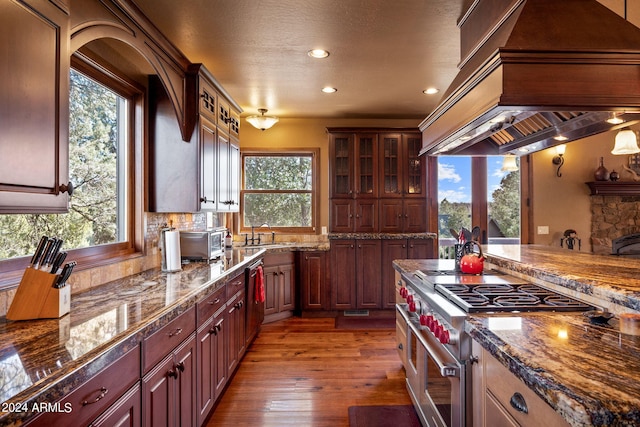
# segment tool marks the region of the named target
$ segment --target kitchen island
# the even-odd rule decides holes
[[[465,332],[485,350],[532,390],[572,426],[640,426],[640,337],[619,333],[617,317],[602,325],[591,324],[581,312],[522,312],[518,313],[483,314],[471,313],[465,323]],[[602,256],[538,246],[488,246],[485,250],[489,264],[484,268],[494,268],[618,313],[636,311],[640,297],[640,266],[636,260],[611,256]],[[399,260],[394,263],[395,269],[409,278],[416,269],[425,268],[435,261]]]
[[[56,407],[55,403],[108,367],[130,354],[140,354],[140,344],[174,321],[178,321],[186,313],[194,313],[195,306],[207,296],[219,292],[229,279],[243,273],[244,284],[244,269],[264,255],[265,248],[235,248],[227,251],[224,258],[215,263],[195,263],[184,265],[180,272],[166,273],[157,268],[123,278],[81,293],[72,295],[70,313],[58,319],[9,321],[4,318],[0,322],[0,399],[1,404],[0,425],[18,425],[42,412],[68,412],[73,416],[81,411],[78,405]],[[140,376],[140,359],[138,355],[137,380]],[[101,396],[111,398],[107,391]],[[102,397],[93,395],[97,402]],[[133,381],[137,378],[125,379]]]

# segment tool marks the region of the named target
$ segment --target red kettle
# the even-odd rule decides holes
[[[460,269],[463,273],[472,274],[479,274],[483,272],[484,266],[484,258],[480,244],[474,241],[469,241],[464,244],[463,249],[463,255],[460,261]],[[477,249],[477,253],[475,250],[474,245]]]

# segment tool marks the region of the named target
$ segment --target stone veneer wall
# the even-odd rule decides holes
[[[590,197],[591,203],[591,213],[592,217],[591,226],[591,241],[593,249],[593,253],[600,254],[611,254],[613,240],[619,237],[630,234],[640,232],[640,196],[607,196],[595,195]]]

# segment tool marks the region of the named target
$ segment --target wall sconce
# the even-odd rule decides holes
[[[265,113],[269,110],[261,108],[257,110],[262,114],[260,115],[256,115],[248,116],[246,119],[250,124],[254,126],[254,127],[263,131],[270,128],[278,122],[280,118],[273,116],[265,116]]]
[[[519,169],[517,162],[516,156],[512,154],[506,154],[503,158],[503,162],[501,170],[507,172],[509,172],[518,171]]]
[[[617,133],[615,139],[615,144],[613,150],[610,152],[615,155],[626,155],[638,153],[640,152],[640,148],[638,146],[638,141],[637,136],[635,132],[629,128],[624,128]]]
[[[560,168],[561,168],[565,161],[564,155],[566,148],[566,144],[563,144],[555,146],[556,156],[553,157],[552,162],[554,165],[558,165],[557,171],[556,172],[556,176],[561,178],[562,174],[560,172]]]

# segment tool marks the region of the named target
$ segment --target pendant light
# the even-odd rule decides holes
[[[248,116],[246,119],[250,124],[254,126],[254,127],[263,131],[270,128],[278,122],[280,118],[273,116],[265,116],[268,110],[263,108],[257,109],[262,115],[256,115]]]
[[[634,154],[640,152],[640,148],[638,147],[638,143],[637,136],[635,132],[629,128],[624,128],[617,133],[615,139],[615,144],[613,150],[610,152],[615,155],[625,155]]]

